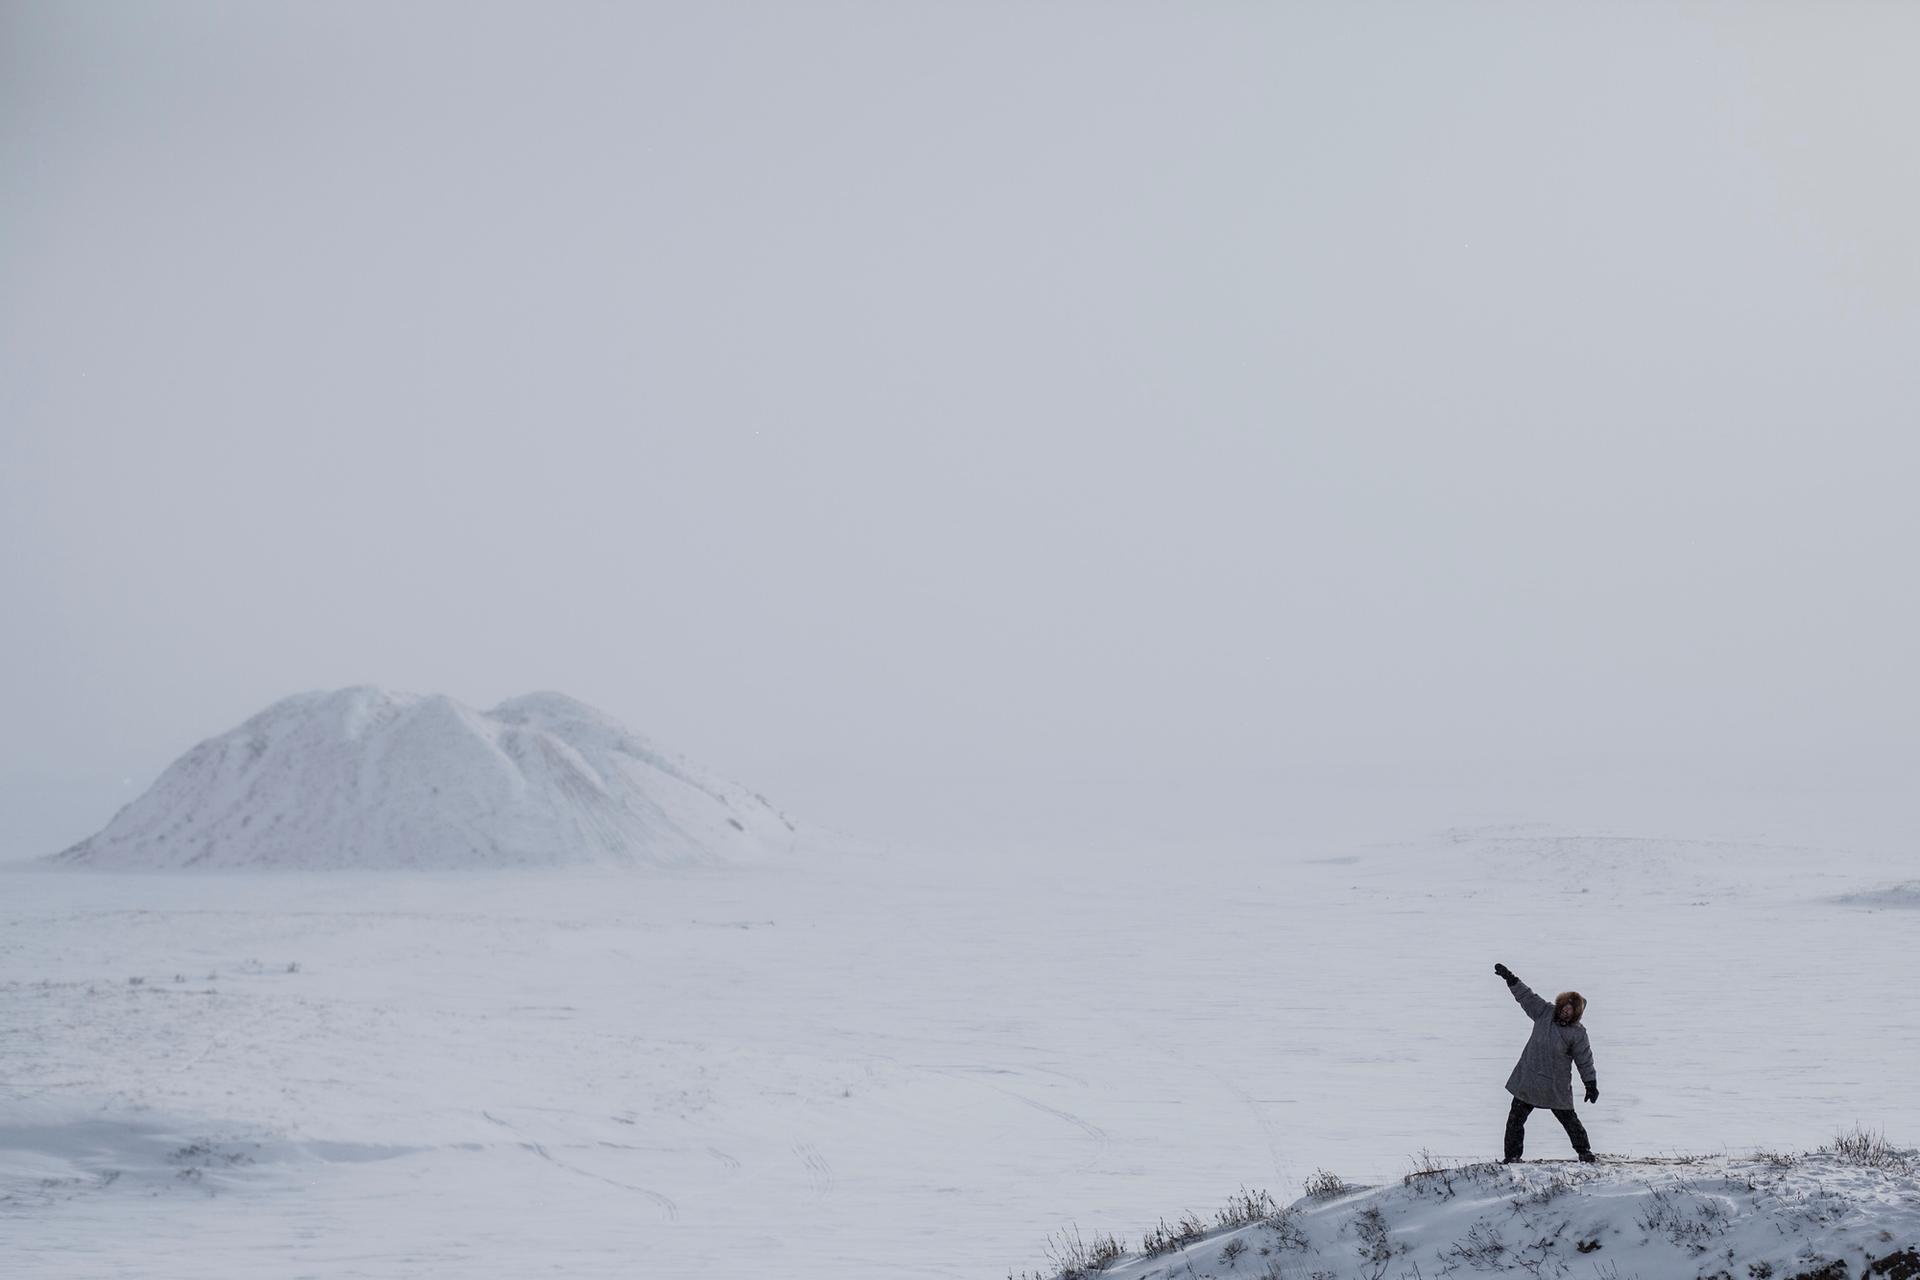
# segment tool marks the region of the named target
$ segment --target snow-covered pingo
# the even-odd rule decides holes
[[[230,731],[192,748],[99,833],[54,856],[61,863],[110,868],[468,868],[692,865],[765,857],[789,849],[794,826],[760,797],[688,766],[592,708],[560,694],[538,693],[509,700],[484,714],[448,698],[357,687],[288,697]]]

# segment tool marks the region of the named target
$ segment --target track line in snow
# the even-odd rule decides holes
[[[796,1143],[792,1148],[793,1153],[800,1159],[806,1170],[811,1189],[816,1198],[825,1199],[833,1193],[835,1176],[831,1165],[812,1143]]]
[[[655,1203],[665,1214],[669,1222],[677,1221],[679,1216],[678,1204],[670,1197],[653,1189],[621,1181],[572,1164],[555,1156],[545,1145],[530,1139],[514,1126],[483,1110],[481,1114],[484,1118],[516,1135],[519,1139],[516,1145],[546,1161],[558,1169],[639,1195]]]
[[[1095,1168],[1105,1156],[1111,1145],[1111,1135],[1107,1130],[1070,1111],[1055,1107],[1011,1090],[996,1085],[991,1087],[1011,1098],[1037,1110],[1063,1121],[1081,1131],[1094,1144],[1095,1150],[1081,1167],[1083,1171]]]

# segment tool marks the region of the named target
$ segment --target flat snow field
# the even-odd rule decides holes
[[[1600,1150],[1621,1154],[1808,1149],[1857,1123],[1919,1141],[1920,915],[1899,896],[1837,901],[1914,880],[1914,857],[1896,841],[1822,842],[1805,831],[1505,820],[1449,825],[1083,857],[805,851],[788,867],[645,874],[125,874],[0,869],[0,1271],[9,1277],[685,1277],[992,1277],[1043,1266],[1047,1236],[1070,1223],[1125,1240],[1187,1208],[1209,1214],[1245,1185],[1287,1201],[1323,1166],[1354,1184],[1398,1179],[1416,1151],[1454,1160],[1498,1156],[1507,1074],[1529,1026],[1490,967],[1502,959],[1540,992],[1584,991],[1603,1098],[1581,1110]],[[1530,1127],[1530,1156],[1565,1154],[1559,1127],[1544,1113]]]

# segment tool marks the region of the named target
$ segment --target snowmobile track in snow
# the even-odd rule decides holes
[[[816,1198],[825,1199],[832,1195],[836,1179],[831,1165],[812,1143],[799,1143],[792,1146],[792,1151],[801,1161],[806,1170],[811,1190]]]
[[[664,1213],[669,1223],[679,1219],[679,1209],[676,1202],[664,1194],[648,1188],[628,1183],[579,1167],[557,1157],[543,1144],[530,1140],[513,1125],[483,1110],[484,1118],[516,1135],[520,1140],[515,1144],[546,1161],[558,1169],[645,1197],[657,1205]]]

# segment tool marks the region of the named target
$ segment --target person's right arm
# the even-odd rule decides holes
[[[1510,991],[1529,1018],[1537,1020],[1541,1016],[1551,1010],[1552,1006],[1520,981],[1515,974],[1502,963],[1497,963],[1494,971],[1508,983]]]

